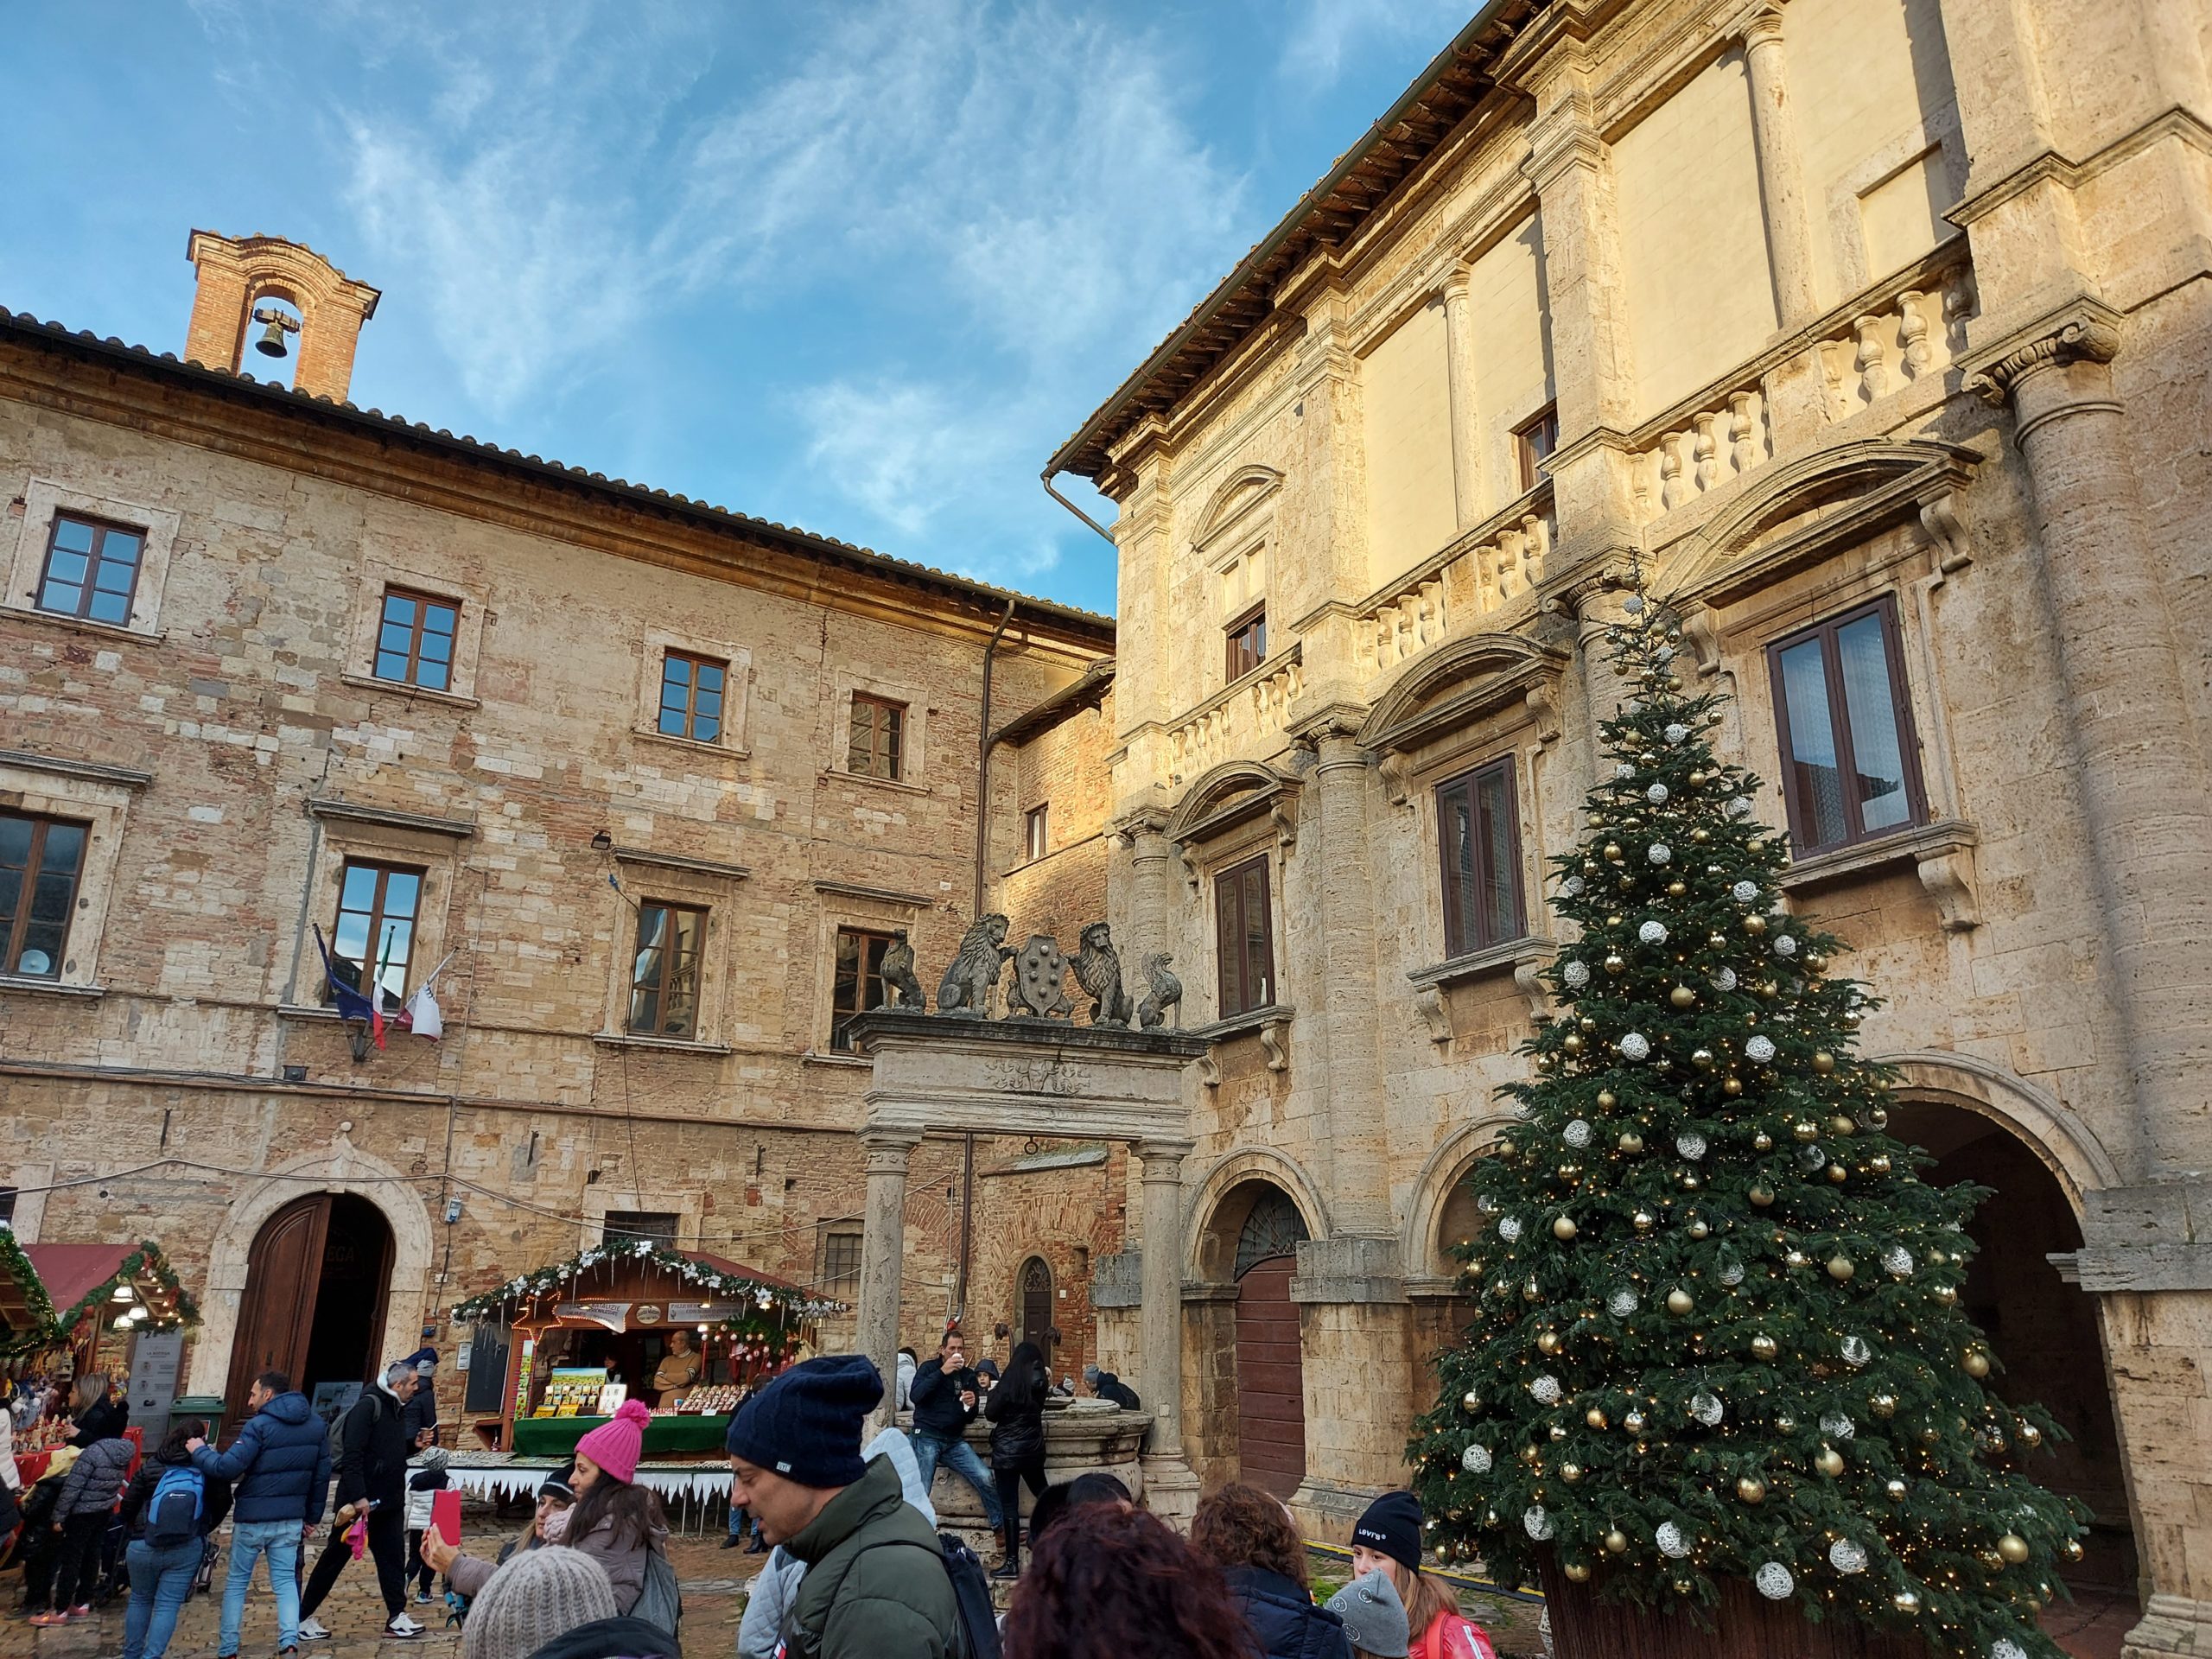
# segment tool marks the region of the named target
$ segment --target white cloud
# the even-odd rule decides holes
[[[1277,70],[1283,79],[1314,92],[1334,86],[1345,69],[1347,58],[1378,45],[1415,41],[1440,47],[1473,16],[1470,0],[1301,0],[1285,34]]]

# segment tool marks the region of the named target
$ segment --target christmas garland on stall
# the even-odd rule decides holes
[[[676,1274],[684,1284],[750,1303],[760,1316],[760,1331],[766,1332],[768,1313],[780,1305],[791,1317],[810,1319],[845,1311],[846,1305],[830,1299],[813,1297],[744,1274],[728,1274],[651,1240],[629,1240],[590,1247],[566,1261],[519,1274],[498,1287],[455,1304],[452,1317],[472,1324],[499,1314],[511,1306],[576,1287],[577,1281],[590,1270],[612,1264],[645,1262]],[[726,1323],[735,1328],[747,1316],[741,1313]]]
[[[22,1330],[11,1329],[0,1340],[0,1356],[9,1356],[31,1351],[48,1344],[54,1313],[49,1294],[10,1228],[0,1226],[0,1268],[20,1290],[30,1319]]]
[[[54,1342],[67,1342],[79,1322],[107,1300],[117,1285],[135,1281],[143,1275],[150,1276],[163,1290],[170,1311],[160,1312],[149,1301],[149,1317],[133,1325],[138,1330],[162,1331],[197,1326],[201,1319],[196,1302],[184,1289],[158,1243],[143,1240],[109,1277],[67,1309],[56,1313],[48,1325],[48,1334]]]

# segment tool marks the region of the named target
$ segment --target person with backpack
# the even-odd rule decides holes
[[[207,1424],[195,1418],[178,1423],[130,1482],[120,1511],[129,1540],[124,1552],[130,1591],[125,1615],[123,1659],[162,1659],[205,1554],[207,1541],[232,1507],[230,1484],[200,1472],[188,1442],[205,1436]]]
[[[271,1370],[258,1376],[249,1389],[249,1416],[228,1451],[219,1452],[201,1437],[187,1441],[194,1465],[203,1476],[231,1483],[233,1496],[231,1555],[221,1607],[218,1649],[219,1659],[237,1659],[245,1602],[257,1560],[265,1554],[276,1610],[280,1654],[296,1652],[300,1622],[299,1563],[304,1541],[319,1527],[333,1471],[327,1436],[304,1395],[292,1389],[287,1374]]]
[[[864,1355],[842,1355],[810,1359],[779,1376],[734,1414],[725,1439],[734,1477],[733,1497],[760,1517],[766,1537],[805,1567],[783,1623],[783,1637],[790,1659],[950,1659],[995,1651],[995,1632],[987,1649],[967,1626],[939,1537],[920,1510],[906,1500],[899,1465],[887,1455],[868,1462],[861,1453],[863,1422],[885,1395],[883,1379]]]
[[[314,1616],[353,1554],[346,1534],[355,1520],[365,1516],[366,1538],[387,1615],[383,1635],[392,1639],[416,1639],[425,1629],[406,1613],[405,1488],[411,1446],[404,1426],[404,1408],[421,1381],[413,1363],[398,1360],[387,1367],[381,1379],[363,1392],[341,1421],[335,1500],[340,1513],[302,1594],[298,1635],[302,1641],[327,1640],[329,1633]]]

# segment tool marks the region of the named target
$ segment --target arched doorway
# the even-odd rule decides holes
[[[2137,1550],[2094,1300],[2068,1280],[2049,1258],[2079,1250],[2082,1236],[2064,1187],[2024,1142],[1991,1118],[1943,1102],[1905,1099],[1893,1111],[1889,1132],[1927,1150],[1936,1160],[1923,1178],[1936,1186],[1968,1182],[1993,1190],[1967,1224],[1978,1248],[1963,1292],[1964,1306],[2003,1365],[1989,1385],[2003,1399],[2045,1406],[2071,1439],[2024,1460],[2023,1470],[2043,1485],[2083,1500],[2094,1517],[2084,1560],[2065,1574],[2075,1603],[2056,1605],[2044,1625],[2064,1645],[2068,1632],[2124,1604],[2131,1624],[2136,1600]]]
[[[1031,1256],[1023,1262],[1018,1278],[1017,1316],[1014,1336],[1015,1342],[1030,1341],[1038,1344],[1050,1368],[1052,1359],[1052,1330],[1054,1323],[1053,1280],[1049,1265],[1039,1256]]]
[[[1263,1185],[1254,1193],[1238,1234],[1233,1270],[1237,1290],[1235,1320],[1238,1455],[1243,1479],[1287,1499],[1296,1490],[1306,1471],[1301,1343],[1298,1310],[1289,1294],[1296,1244],[1308,1236],[1304,1219],[1290,1198],[1278,1188]]]
[[[256,1235],[249,1255],[226,1394],[229,1422],[242,1421],[246,1395],[255,1377],[269,1369],[283,1371],[313,1400],[318,1385],[363,1383],[380,1358],[394,1253],[393,1231],[381,1211],[366,1198],[351,1193],[318,1193],[290,1202],[270,1217]]]

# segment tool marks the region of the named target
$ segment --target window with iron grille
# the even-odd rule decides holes
[[[1459,957],[1519,938],[1525,932],[1512,765],[1510,760],[1492,763],[1439,785],[1436,793],[1448,954]]]
[[[628,1030],[634,1034],[685,1039],[697,1035],[702,948],[709,912],[706,908],[649,900],[639,904],[636,949],[632,963]]]
[[[60,978],[64,967],[68,931],[90,830],[86,823],[10,812],[0,814],[0,972],[36,978]]]
[[[675,1212],[631,1211],[609,1211],[605,1217],[603,1225],[603,1242],[610,1245],[626,1242],[649,1242],[671,1249],[677,1246],[681,1216]]]
[[[1232,683],[1259,666],[1267,655],[1266,617],[1264,606],[1249,611],[1230,624],[1226,632],[1225,678]]]
[[[145,537],[143,530],[111,524],[69,514],[55,515],[35,600],[36,608],[55,614],[123,626],[129,621],[144,550]]]
[[[456,603],[396,588],[387,588],[383,598],[373,667],[375,678],[437,690],[450,690],[459,613]]]
[[[1792,851],[1799,855],[1861,842],[1926,821],[1926,807],[1893,606],[1886,596],[1771,645],[1769,649]]]
[[[817,1279],[822,1289],[831,1295],[843,1298],[857,1295],[861,1273],[862,1235],[858,1228],[838,1227],[828,1230],[823,1235],[821,1270]]]
[[[890,934],[840,927],[836,938],[833,981],[831,1048],[845,1052],[850,1049],[849,1025],[858,1014],[885,1006],[886,998],[882,972],[883,953],[893,940]]]
[[[725,662],[671,651],[664,654],[658,726],[661,734],[704,742],[719,742],[721,732],[724,691],[728,666]]]
[[[897,781],[902,777],[904,729],[906,713],[906,704],[857,692],[852,699],[847,769],[855,774]]]
[[[1215,880],[1220,984],[1219,1015],[1224,1019],[1274,1004],[1268,860],[1263,854],[1221,872]]]
[[[396,1012],[404,1002],[423,877],[422,869],[348,859],[341,873],[339,906],[331,938],[333,971],[344,984],[367,995],[372,982],[379,988],[383,1012]],[[326,985],[323,1001],[335,1001]]]

